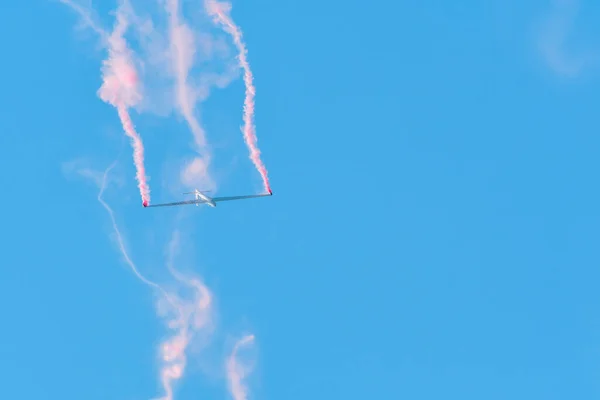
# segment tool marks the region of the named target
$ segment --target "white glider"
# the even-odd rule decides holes
[[[186,194],[195,194],[195,199],[191,200],[187,200],[178,202],[157,204],[153,205],[144,205],[144,207],[158,207],[169,206],[190,205],[195,204],[197,207],[201,204],[207,204],[212,207],[216,207],[216,202],[224,201],[244,199],[260,197],[270,196],[273,194],[269,189],[269,193],[265,194],[251,195],[236,196],[224,197],[218,197],[212,198],[201,192],[196,189],[194,192],[183,193]]]

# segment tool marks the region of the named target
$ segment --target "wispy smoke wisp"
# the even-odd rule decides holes
[[[238,353],[241,348],[251,345],[255,339],[254,335],[247,335],[238,341],[235,345],[230,356],[227,360],[226,366],[230,392],[234,399],[235,400],[246,400],[248,396],[248,389],[244,382],[244,378],[251,372],[249,367],[243,364],[238,358]]]
[[[598,55],[591,52],[574,52],[573,47],[572,38],[574,29],[574,25],[578,12],[579,4],[578,0],[554,0],[552,8],[541,22],[537,34],[537,42],[538,50],[549,67],[557,74],[568,77],[574,77],[580,74],[582,70],[590,65],[598,62]]]

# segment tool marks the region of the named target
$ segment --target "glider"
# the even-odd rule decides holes
[[[189,205],[194,204],[197,206],[201,204],[207,204],[212,207],[216,207],[216,203],[222,201],[236,200],[252,198],[270,196],[273,194],[269,189],[269,193],[264,194],[250,195],[237,196],[223,197],[217,197],[211,198],[204,193],[201,192],[196,189],[194,192],[188,192],[183,194],[195,194],[195,199],[191,200],[187,200],[178,202],[157,204],[153,205],[148,205],[147,203],[143,203],[143,207],[157,207],[170,206]]]

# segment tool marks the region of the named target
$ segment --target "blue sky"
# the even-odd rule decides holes
[[[229,203],[213,209],[142,209],[135,183],[130,149],[123,136],[115,110],[96,97],[104,53],[92,31],[76,31],[77,16],[58,2],[36,0],[5,5],[1,14],[4,88],[0,109],[3,267],[0,271],[0,297],[5,328],[0,331],[0,374],[7,399],[147,399],[159,397],[157,346],[168,332],[157,314],[152,291],[134,278],[111,239],[110,219],[96,199],[98,189],[93,182],[64,171],[66,162],[101,171],[119,156],[107,196],[137,267],[154,280],[166,282],[165,247],[176,227],[182,235],[181,267],[202,278],[215,297],[215,335],[205,351],[190,355],[186,377],[177,388],[176,399],[228,399],[223,364],[235,339],[246,333],[256,334],[255,369],[248,382],[252,399],[278,399],[591,399],[600,396],[600,299],[597,293],[600,192],[596,186],[600,143],[596,101],[600,86],[599,6],[590,1],[577,1],[400,2],[234,1],[232,15],[244,32],[257,88],[257,133],[274,192],[273,198]],[[243,83],[239,78],[221,90],[214,90],[197,111],[213,147],[220,195],[260,191],[260,178],[248,160],[240,132]],[[171,183],[178,180],[179,157],[189,155],[190,133],[181,117],[131,112],[144,141],[153,202],[173,200],[178,193]],[[113,2],[94,5],[104,27],[111,28]],[[186,1],[186,13],[192,21],[200,13]]]

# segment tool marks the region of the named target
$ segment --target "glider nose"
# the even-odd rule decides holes
[[[143,207],[147,207],[148,206],[148,202],[147,201],[143,201]]]

